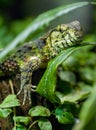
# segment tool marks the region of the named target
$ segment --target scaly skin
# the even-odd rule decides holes
[[[32,85],[32,72],[38,69],[39,68],[43,67],[45,63],[48,63],[48,61],[56,56],[63,50],[69,47],[80,43],[81,40],[83,35],[82,29],[79,22],[78,21],[74,21],[72,22],[67,24],[63,24],[59,25],[40,38],[38,40],[27,43],[17,50],[16,53],[11,56],[6,60],[2,63],[0,65],[0,77],[3,76],[10,75],[18,73],[20,73],[21,82],[20,91],[17,93],[20,94],[23,89],[24,93],[24,98],[23,103],[24,105],[28,94],[29,101],[31,104],[31,91],[34,91],[35,86]]]

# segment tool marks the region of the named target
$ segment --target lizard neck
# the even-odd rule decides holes
[[[58,54],[55,49],[54,46],[53,46],[46,41],[46,39],[41,38],[37,40],[36,39],[35,44],[38,49],[38,50],[42,56],[43,59],[47,61],[51,60],[50,59],[54,57]]]
[[[57,54],[58,56],[58,53],[54,47],[55,46],[50,45],[52,44],[47,44],[47,42],[44,47],[42,49],[42,53],[44,56],[45,57],[47,58],[45,59],[51,59],[55,57]]]

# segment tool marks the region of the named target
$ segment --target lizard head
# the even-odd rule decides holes
[[[79,44],[82,39],[83,35],[83,32],[80,24],[79,21],[74,21],[72,22],[67,24],[63,24],[59,25],[51,30],[45,35],[41,38],[44,41],[45,45],[43,49],[44,53],[44,55],[47,55],[47,57],[56,57],[54,56],[58,55],[58,53],[67,48],[70,46],[73,46]]]
[[[62,50],[66,48],[67,47],[72,46],[78,44],[79,44],[82,39],[83,35],[83,32],[80,24],[79,21],[74,21],[72,22],[67,24],[63,24],[59,25],[50,31],[46,39],[46,43],[49,44],[50,44],[51,47],[53,47],[59,51],[60,49]]]

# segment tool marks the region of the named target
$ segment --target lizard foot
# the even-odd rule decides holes
[[[24,86],[24,96],[22,105],[24,105],[26,101],[26,100],[28,96],[29,104],[31,104],[31,92],[35,92],[36,90],[34,89],[37,87],[32,85],[32,84],[28,84]],[[23,89],[20,89],[18,93],[16,94],[19,95]]]

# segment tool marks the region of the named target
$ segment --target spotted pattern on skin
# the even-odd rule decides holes
[[[18,71],[19,72],[21,76],[20,77],[21,82],[20,87],[20,91],[17,93],[20,94],[22,90],[23,92],[24,90],[24,96],[23,105],[25,104],[27,96],[31,104],[31,91],[35,92],[34,91],[34,85],[32,85],[32,72],[40,68],[49,62],[49,60],[55,57],[63,50],[68,48],[81,42],[83,36],[83,32],[80,24],[79,21],[73,21],[73,22],[66,24],[62,24],[52,29],[47,33],[38,39],[37,40],[26,43],[18,49],[15,53],[2,63],[0,65],[0,77],[9,74],[9,75],[14,73],[15,75]]]

